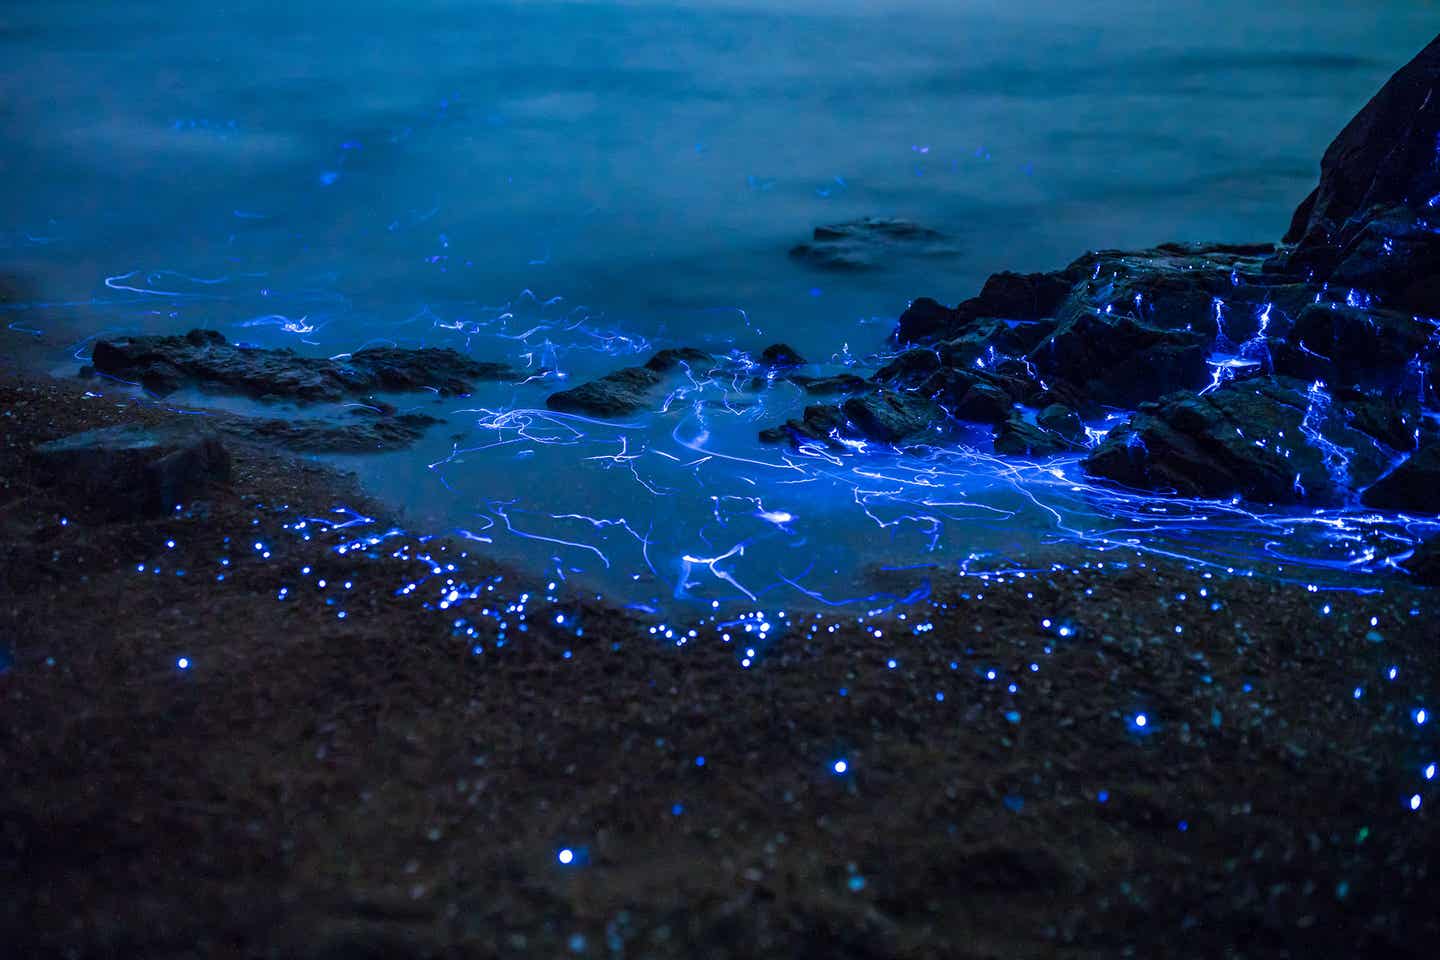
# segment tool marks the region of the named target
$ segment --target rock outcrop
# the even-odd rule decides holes
[[[442,395],[466,394],[477,381],[519,379],[508,365],[478,362],[448,348],[407,349],[376,346],[333,358],[306,358],[286,349],[272,350],[246,347],[228,342],[220,332],[196,329],[182,336],[133,337],[95,342],[91,361],[96,372],[135,383],[162,397],[186,386],[214,392],[231,392],[262,399],[279,399],[303,402],[333,402],[383,392],[411,392],[430,388]]]

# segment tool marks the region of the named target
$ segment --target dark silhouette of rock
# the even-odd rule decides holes
[[[546,399],[546,406],[551,410],[581,414],[603,418],[626,416],[648,409],[660,401],[660,389],[667,381],[667,376],[682,368],[703,366],[708,370],[713,358],[711,354],[694,348],[672,348],[657,352],[643,366],[623,368],[597,379],[551,395]]]
[[[1437,138],[1440,134],[1440,101],[1435,95],[1440,85],[1440,36],[1430,42],[1412,61],[1396,73],[1338,135],[1322,157],[1320,183],[1297,209],[1284,242],[1297,244],[1301,252],[1329,253],[1343,248],[1363,225],[1372,208],[1397,205],[1419,210],[1440,192],[1440,167],[1436,163]]]
[[[860,220],[814,228],[812,240],[795,246],[790,252],[791,257],[823,270],[850,272],[882,269],[897,257],[941,257],[955,255],[958,251],[943,234],[903,219],[868,217]]]
[[[932,440],[945,420],[944,411],[933,401],[926,397],[892,392],[883,392],[848,398],[841,406],[841,410],[854,430],[860,437],[886,444],[899,445],[921,439]]]
[[[1174,389],[1201,389],[1210,379],[1206,362],[1212,338],[1202,333],[1163,328],[1130,316],[1083,313],[1066,320],[1032,352],[1031,359],[1042,374],[1058,376],[1080,386],[1087,395],[1100,402],[1130,407]]]
[[[661,373],[667,373],[685,366],[696,366],[708,364],[714,359],[710,353],[694,348],[667,348],[656,353],[646,362],[645,367],[650,370]]]
[[[91,355],[95,371],[139,384],[161,396],[189,386],[211,391],[227,391],[256,397],[311,402],[332,402],[377,392],[406,392],[429,388],[443,395],[465,394],[476,381],[517,379],[516,372],[506,365],[476,362],[448,348],[405,349],[385,347],[368,348],[337,358],[304,358],[287,349],[273,350],[243,347],[230,343],[217,331],[193,330],[182,336],[136,337],[97,341]]]
[[[837,404],[809,405],[803,411],[801,419],[791,419],[776,427],[768,428],[760,432],[759,437],[762,442],[774,443],[788,440],[797,445],[809,442],[819,442],[831,446],[839,446],[838,442],[834,439],[845,425],[845,417]]]
[[[1321,379],[1327,383],[1371,387],[1391,392],[1404,389],[1408,380],[1416,380],[1412,388],[1420,389],[1411,362],[1430,364],[1440,352],[1440,342],[1435,325],[1407,314],[1376,308],[1368,309],[1333,303],[1312,303],[1300,313],[1288,337],[1272,351],[1276,372],[1306,379]]]
[[[1052,404],[1040,410],[1036,417],[1036,424],[1071,441],[1078,441],[1085,437],[1084,424],[1080,417],[1073,409],[1061,404]]]
[[[1008,419],[1013,411],[1013,401],[1010,395],[1000,388],[989,383],[980,382],[973,385],[963,395],[952,411],[958,419],[982,423],[999,424]]]
[[[1176,392],[1157,402],[1143,404],[1128,423],[1116,427],[1083,464],[1088,472],[1131,486],[1207,498],[1238,497],[1268,503],[1303,503],[1333,507],[1351,501],[1354,492],[1379,478],[1396,454],[1376,438],[1360,431],[1326,393],[1304,382],[1280,377],[1263,377],[1226,384],[1203,395]]]
[[[767,366],[777,368],[787,368],[805,365],[806,361],[798,352],[788,345],[783,343],[778,343],[765,347],[760,356],[760,362]]]
[[[1049,456],[1076,451],[1082,448],[1081,444],[1056,432],[1026,420],[1018,414],[1013,414],[997,426],[994,437],[994,448],[997,453],[1015,456]]]
[[[1440,515],[1440,442],[1431,442],[1416,451],[1364,491],[1361,500],[1367,506],[1415,514]]]
[[[116,520],[168,513],[202,495],[211,485],[229,480],[231,463],[228,451],[213,434],[197,430],[124,426],[88,431],[41,444],[33,451],[39,467],[49,477],[52,485],[73,495],[77,509],[102,519]]]
[[[892,446],[935,442],[944,429],[945,413],[935,402],[926,397],[886,390],[848,398],[841,404],[812,405],[805,408],[801,420],[792,419],[778,426],[762,430],[759,435],[763,442],[771,443],[787,440],[797,444],[816,441],[839,447],[839,439],[871,441]]]

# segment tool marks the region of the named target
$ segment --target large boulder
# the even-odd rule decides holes
[[[1430,515],[1440,514],[1440,442],[1431,442],[1422,447],[1366,489],[1361,499],[1365,505],[1383,509]]]
[[[182,336],[131,337],[97,341],[92,350],[92,365],[99,373],[137,383],[162,396],[186,386],[212,391],[228,391],[265,399],[281,399],[304,402],[331,402],[387,391],[401,392],[432,389],[443,395],[465,394],[477,380],[517,380],[517,374],[509,365],[477,362],[449,348],[407,349],[378,346],[331,358],[302,357],[287,349],[271,350],[231,344],[217,331],[195,329]]]
[[[1373,208],[1397,205],[1423,210],[1440,192],[1440,165],[1436,164],[1437,139],[1440,135],[1440,99],[1434,95],[1440,87],[1440,36],[1430,42],[1412,61],[1395,74],[1339,134],[1322,157],[1319,185],[1296,210],[1284,242],[1298,245],[1298,252],[1338,263],[1337,254],[1364,227],[1367,215]]]
[[[1272,504],[1305,503],[1324,507],[1350,503],[1355,492],[1380,477],[1398,454],[1380,439],[1357,428],[1356,423],[1320,386],[1282,377],[1262,377],[1227,384],[1201,395],[1178,393],[1142,406],[1128,422],[1115,428],[1084,462],[1086,471],[1130,486],[1207,498],[1236,497]],[[1355,398],[1347,406],[1353,408],[1373,402]],[[1368,420],[1381,423],[1386,418],[1376,415]]]
[[[33,452],[39,469],[49,477],[52,487],[72,497],[77,511],[102,519],[124,519],[168,513],[202,495],[210,485],[229,480],[232,461],[224,445],[212,434],[191,429],[130,426],[120,426],[83,432],[38,445]]]

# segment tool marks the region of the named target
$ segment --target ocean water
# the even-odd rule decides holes
[[[783,339],[827,371],[869,367],[910,298],[965,299],[993,270],[1059,267],[1087,249],[1191,239],[1274,240],[1315,179],[1322,149],[1369,96],[1440,28],[1433,3],[965,2],[544,0],[191,4],[10,1],[0,12],[0,272],[22,296],[4,310],[0,349],[73,373],[95,335],[215,327],[233,339],[332,356],[374,342],[447,345],[534,371],[526,384],[482,387],[470,399],[401,401],[447,419],[413,451],[341,459],[426,529],[464,529],[483,550],[647,604],[792,596],[833,601],[868,596],[874,568],[997,564],[1049,543],[1142,547],[1223,564],[1278,564],[1300,579],[1384,568],[1416,527],[1130,497],[1086,484],[1072,459],[1035,465],[997,462],[976,442],[918,457],[864,449],[829,459],[759,445],[755,431],[796,412],[805,399],[784,383],[749,392],[733,382],[688,382],[655,413],[612,425],[546,414],[546,394],[677,344],[752,352]],[[906,217],[948,234],[957,254],[860,274],[820,274],[786,256],[815,226],[869,215]]]

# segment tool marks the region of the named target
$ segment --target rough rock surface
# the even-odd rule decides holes
[[[193,330],[182,336],[137,337],[97,341],[91,355],[95,371],[139,384],[161,396],[187,386],[216,391],[228,391],[256,397],[312,402],[332,402],[379,392],[401,392],[431,388],[443,395],[465,394],[476,381],[516,379],[516,373],[508,365],[476,362],[448,348],[407,349],[383,347],[368,348],[340,358],[304,358],[287,349],[273,350],[242,347],[229,342],[217,331]]]
[[[1035,423],[1031,423],[1018,415],[1013,415],[997,426],[994,438],[994,451],[1005,455],[1037,457],[1073,452],[1082,449],[1082,444],[1077,440]]]
[[[151,428],[126,426],[96,429],[40,444],[33,452],[38,464],[53,484],[74,494],[74,502],[104,519],[121,519],[167,513],[201,495],[212,484],[228,481],[232,464],[227,449],[213,434],[196,430]]]
[[[1267,377],[1229,383],[1205,394],[1174,393],[1155,403],[1145,403],[1130,421],[1114,429],[1083,464],[1090,473],[1136,487],[1207,498],[1239,497],[1265,503],[1301,503],[1331,507],[1349,502],[1356,491],[1377,479],[1398,454],[1377,438],[1359,430],[1329,396],[1304,382],[1281,377]]]
[[[1430,442],[1412,454],[1392,470],[1366,489],[1361,499],[1365,505],[1382,509],[1433,515],[1440,514],[1440,442]]]
[[[240,441],[278,446],[305,453],[365,453],[402,449],[414,443],[432,426],[444,421],[427,415],[414,413],[378,413],[360,407],[346,420],[310,418],[289,419],[225,418],[212,421],[213,427],[228,438]]]
[[[870,441],[895,446],[935,442],[944,431],[945,413],[935,402],[923,396],[886,391],[851,397],[838,405],[828,404],[807,406],[800,419],[792,419],[781,425],[760,431],[760,440],[771,443],[788,440],[796,444],[819,441],[831,446],[840,446],[840,439]]]
[[[1437,138],[1440,134],[1440,100],[1434,96],[1440,85],[1440,37],[1435,38],[1403,69],[1397,72],[1337,136],[1322,157],[1320,183],[1296,211],[1285,242],[1295,244],[1297,260],[1323,268],[1339,263],[1353,239],[1363,232],[1373,209],[1398,206],[1419,210],[1427,206],[1440,191],[1440,167],[1436,163]]]
[[[686,366],[698,366],[712,362],[712,356],[706,352],[689,348],[662,350],[653,355],[644,366],[623,368],[597,379],[551,395],[546,400],[547,407],[552,410],[605,418],[627,416],[650,408],[660,400],[660,388],[667,382],[667,375]]]
[[[954,255],[959,251],[943,234],[903,219],[868,217],[860,220],[815,228],[811,241],[794,246],[790,252],[791,257],[823,270],[846,272],[864,271],[881,269],[896,257],[941,257]]]

